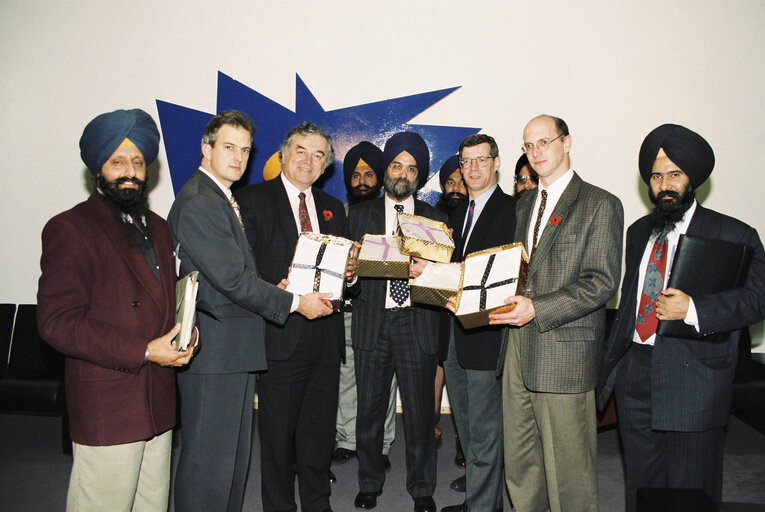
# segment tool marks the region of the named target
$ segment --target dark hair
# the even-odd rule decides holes
[[[309,121],[304,121],[289,131],[280,145],[280,152],[285,152],[290,146],[295,135],[299,135],[306,136],[314,134],[322,136],[326,140],[327,146],[325,165],[325,169],[334,162],[334,150],[332,144],[332,138],[318,125]]]
[[[557,132],[559,136],[569,136],[569,129],[565,121],[560,118],[553,116],[547,116],[554,120]]]
[[[499,154],[498,147],[494,138],[485,134],[473,134],[466,137],[460,144],[458,152],[461,159],[462,151],[465,147],[471,147],[486,143],[490,144],[490,156],[495,159]]]
[[[530,177],[534,183],[538,183],[538,174],[534,171],[529,162],[527,154],[522,153],[516,163],[515,168],[514,177],[516,182],[519,175],[521,171],[524,166],[528,166],[529,172]]]
[[[250,139],[254,136],[256,129],[252,120],[246,113],[234,110],[227,110],[219,113],[212,118],[208,123],[202,137],[202,144],[207,144],[214,146],[217,138],[217,134],[220,128],[224,125],[229,125],[243,128],[250,133]]]

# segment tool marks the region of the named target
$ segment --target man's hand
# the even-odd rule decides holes
[[[333,311],[332,304],[328,300],[332,295],[332,293],[327,293],[313,292],[299,297],[299,304],[296,311],[306,318],[310,320],[323,316],[330,315]]]
[[[499,325],[504,324],[516,326],[523,326],[535,318],[536,314],[532,300],[522,296],[510,296],[504,302],[508,305],[515,304],[514,310],[506,313],[493,313],[489,315],[490,325]]]
[[[456,300],[456,296],[449,298],[445,306],[445,308],[452,312],[456,314],[457,306]]]
[[[688,311],[690,300],[690,296],[678,289],[668,288],[662,291],[656,304],[656,316],[658,320],[685,320]]]
[[[289,281],[285,278],[286,279],[282,279],[276,286],[281,289],[283,290],[287,290],[286,289],[289,284]]]
[[[354,242],[354,244],[350,254],[346,268],[345,275],[346,281],[351,282],[355,281],[357,268],[358,260],[358,256],[361,246],[360,242]]]
[[[421,258],[416,257],[412,257],[410,261],[410,265],[409,276],[411,278],[415,278],[419,276],[423,272],[429,261]]]
[[[193,343],[190,343],[185,351],[177,351],[173,343],[175,336],[180,332],[181,324],[177,322],[174,327],[166,334],[159,338],[155,339],[148,343],[147,347],[148,353],[148,361],[166,367],[179,367],[187,364],[193,355],[194,350]]]

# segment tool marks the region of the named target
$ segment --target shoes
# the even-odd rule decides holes
[[[414,512],[437,512],[436,506],[434,500],[431,496],[426,497],[414,497]]]
[[[334,462],[339,463],[345,462],[352,458],[357,456],[356,450],[351,450],[344,448],[337,448],[334,452],[332,458]]]
[[[333,484],[337,482],[337,479],[334,473],[330,470],[329,470],[328,474],[329,478],[329,482]]]
[[[466,492],[466,476],[464,475],[460,477],[451,482],[450,487],[453,490],[457,492]]]
[[[455,464],[460,467],[465,467],[465,459],[461,444],[458,437],[456,439],[456,454],[454,460]]]
[[[354,503],[354,507],[361,509],[370,510],[375,508],[377,504],[377,497],[381,495],[381,491],[376,492],[359,492],[355,498]]]
[[[461,503],[463,504],[448,506],[441,509],[441,512],[468,512],[469,510],[468,505],[467,507],[466,503]]]
[[[387,454],[382,454],[383,461],[386,472],[387,471],[391,469],[391,465],[389,457]]]

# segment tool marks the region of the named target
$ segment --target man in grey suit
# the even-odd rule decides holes
[[[356,508],[369,509],[375,508],[385,480],[385,470],[382,454],[384,425],[392,376],[395,372],[402,398],[405,430],[407,471],[407,490],[414,499],[414,512],[435,512],[435,504],[432,496],[436,482],[436,448],[434,430],[434,386],[437,360],[439,311],[414,305],[409,298],[408,281],[360,278],[353,288],[358,295],[354,300],[352,328],[358,398],[357,427],[357,441],[359,492],[354,501]],[[417,133],[401,132],[392,136],[386,143],[383,154],[386,169],[384,179],[385,197],[364,202],[350,208],[349,220],[351,238],[358,241],[365,234],[391,234],[395,228],[397,210],[446,222],[445,214],[433,207],[412,197],[418,187],[425,183],[429,169],[429,151],[425,142]]]
[[[572,140],[565,122],[558,118],[543,115],[533,118],[523,131],[523,149],[539,178],[539,187],[523,195],[518,202],[515,240],[524,243],[531,257],[525,296],[508,297],[506,303],[516,305],[511,312],[491,315],[491,323],[511,325],[505,333],[506,358],[499,358],[503,369],[504,442],[506,482],[516,511],[598,511],[595,388],[598,365],[605,328],[605,304],[614,294],[618,286],[622,242],[623,214],[621,203],[615,196],[583,181],[570,167],[569,156]]]
[[[598,389],[598,406],[603,408],[614,390],[619,414],[619,428],[625,456],[626,480],[626,511],[635,512],[638,488],[703,488],[716,502],[721,500],[724,431],[729,417],[739,340],[743,329],[765,318],[765,254],[759,237],[753,228],[735,219],[702,207],[695,199],[695,190],[706,181],[714,166],[714,151],[700,135],[682,126],[667,123],[650,132],[641,146],[639,161],[640,174],[649,187],[649,196],[655,207],[652,213],[636,221],[627,231],[626,266],[619,309],[606,346]],[[681,233],[749,245],[754,250],[752,262],[742,288],[692,297],[681,290],[666,287],[672,259]],[[694,339],[663,336],[656,333],[658,321],[680,320],[694,327],[701,337]],[[710,340],[706,335],[722,333],[719,339]]]
[[[238,206],[232,198],[230,188],[243,174],[247,164],[255,128],[247,114],[235,111],[224,111],[213,117],[205,129],[201,144],[202,158],[200,167],[180,191],[169,213],[168,220],[181,264],[181,274],[199,270],[199,298],[214,307],[216,318],[200,314],[199,324],[203,347],[186,371],[178,375],[182,432],[181,452],[174,488],[175,511],[220,511],[239,512],[242,507],[250,455],[255,379],[255,372],[266,369],[264,341],[265,319],[280,325],[285,323],[289,314],[295,311],[310,319],[333,312],[322,300],[327,294],[294,295],[261,279],[243,228]]]

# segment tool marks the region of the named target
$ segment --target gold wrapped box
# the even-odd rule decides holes
[[[410,257],[400,253],[399,248],[399,242],[397,237],[393,236],[365,234],[361,239],[362,246],[358,255],[357,270],[357,276],[364,277],[394,279],[408,279]]]
[[[462,275],[462,263],[439,263],[429,262],[421,274],[416,278],[410,281],[410,295],[413,302],[423,303],[443,307],[445,306],[449,298],[457,296]]]
[[[345,283],[345,272],[349,257],[354,245],[353,241],[340,237],[325,234],[304,232],[299,237],[296,245],[294,257],[289,270],[287,291],[302,295],[313,292],[329,292],[333,294],[330,300],[342,299]]]
[[[399,239],[401,253],[441,263],[449,263],[454,249],[454,243],[448,231],[448,227],[442,222],[419,216],[402,213],[398,213],[397,217],[398,225],[397,232]]]
[[[469,254],[465,258],[457,303],[456,315],[464,329],[489,325],[489,313],[511,311],[515,306],[503,304],[506,298],[515,295],[524,295],[529,259],[522,244],[516,243],[488,249]]]

